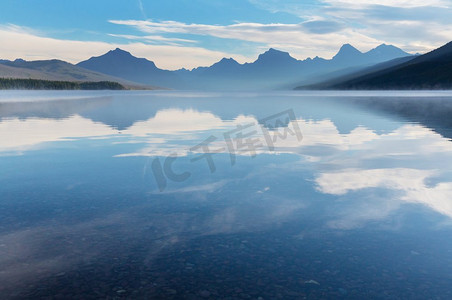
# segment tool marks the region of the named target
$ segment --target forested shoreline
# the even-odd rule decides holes
[[[24,79],[4,78],[0,78],[0,90],[9,90],[13,89],[22,90],[85,90],[125,90],[126,88],[122,85],[116,82],[107,81],[91,82],[83,82],[61,81],[56,81],[33,79]]]

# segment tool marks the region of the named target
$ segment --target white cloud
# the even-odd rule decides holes
[[[438,212],[452,218],[452,182],[442,182],[432,187],[425,184],[426,180],[437,173],[431,170],[424,170],[400,168],[392,168],[390,169],[375,169],[361,170],[351,169],[338,172],[322,174],[316,179],[320,192],[337,195],[343,195],[350,192],[368,188],[378,188],[394,190],[403,194],[394,197],[393,202],[397,200],[410,203],[418,203],[423,204]]]
[[[171,45],[181,45],[178,43],[196,43],[198,42],[194,40],[175,38],[167,38],[162,36],[156,35],[150,35],[142,36],[130,35],[110,34],[109,33],[110,36],[128,39],[131,40],[144,40],[148,42],[159,43],[163,43]]]
[[[360,1],[348,0],[323,0],[313,3],[307,4],[292,0],[282,3],[276,0],[248,0],[255,5],[271,12],[282,12],[294,15],[304,20],[313,21],[320,20],[339,23],[344,28],[341,43],[349,42],[363,50],[368,50],[377,44],[366,42],[361,42],[350,33],[360,34],[365,40],[382,42],[392,44],[406,51],[424,53],[432,50],[450,41],[452,34],[452,20],[450,16],[452,12],[452,2],[448,0],[399,0],[364,0]],[[333,39],[329,47],[336,46]]]
[[[216,149],[223,148],[224,153],[228,152],[223,135],[226,132],[237,129],[239,124],[254,124],[251,128],[244,129],[244,133],[254,131],[253,138],[257,139],[261,145],[256,147],[256,153],[297,153],[303,156],[306,148],[315,147],[326,147],[334,151],[327,158],[329,164],[335,164],[337,168],[359,167],[362,161],[384,157],[389,157],[446,153],[452,151],[452,145],[440,135],[425,127],[413,124],[404,125],[388,133],[378,134],[374,131],[361,126],[357,127],[346,134],[341,134],[334,123],[330,120],[320,120],[316,121],[299,119],[290,124],[289,128],[293,131],[296,123],[303,134],[303,140],[299,141],[295,135],[289,133],[285,138],[278,137],[274,143],[275,149],[270,152],[263,132],[255,116],[240,115],[232,120],[224,120],[208,111],[198,111],[191,109],[182,110],[173,108],[158,111],[155,116],[145,121],[138,121],[128,128],[121,131],[121,137],[128,137],[124,142],[140,144],[139,148],[132,152],[126,153],[118,153],[118,156],[166,156],[175,153],[181,156],[187,155],[190,148],[200,143],[207,137],[205,133],[210,132],[217,135],[218,139],[212,143],[211,148]],[[68,118],[59,120],[32,118],[22,120],[16,118],[3,120],[0,124],[0,135],[8,138],[0,140],[0,152],[23,151],[34,149],[44,142],[61,141],[70,138],[104,137],[119,134],[119,131],[101,123],[97,123],[77,115]],[[320,151],[318,154],[309,152],[306,158],[314,162],[325,158],[326,154]],[[342,151],[354,151],[354,156],[349,160],[341,156],[337,159],[335,155]],[[246,147],[237,152],[238,155],[250,155],[250,151]],[[232,136],[234,144],[237,144],[237,136]]]
[[[239,54],[229,53],[218,51],[214,51],[199,47],[182,46],[174,45],[151,45],[139,42],[124,44],[116,44],[103,42],[87,41],[63,40],[45,37],[27,29],[12,25],[0,26],[0,40],[6,42],[1,44],[1,58],[13,60],[17,58],[22,58],[28,60],[51,59],[61,59],[72,63],[76,63],[87,59],[92,56],[102,55],[108,51],[118,47],[130,52],[134,55],[140,57],[144,57],[155,62],[158,67],[166,69],[177,69],[182,67],[191,68],[210,65],[218,61],[224,57],[236,57],[238,60],[245,61],[249,59]]]
[[[305,158],[316,165],[317,174],[315,181],[320,192],[335,195],[351,203],[350,209],[343,210],[329,225],[338,228],[354,228],[372,220],[384,218],[396,210],[404,203],[416,203],[424,205],[448,217],[452,217],[452,182],[439,181],[433,185],[429,180],[433,178],[440,179],[443,172],[448,170],[443,161],[449,159],[452,152],[452,144],[439,134],[418,124],[407,124],[389,132],[379,133],[364,127],[358,127],[345,134],[340,133],[334,123],[329,120],[312,121],[300,119],[296,121],[304,134],[301,142],[289,134],[286,139],[277,139],[275,152],[271,152],[265,146],[258,149],[257,153],[290,153]],[[137,143],[136,149],[131,143],[131,151],[116,156],[166,156],[175,153],[181,156],[187,155],[191,147],[203,141],[207,134],[213,134],[220,138],[211,149],[225,148],[221,151],[228,153],[221,135],[226,131],[237,128],[238,124],[257,124],[256,117],[240,115],[233,120],[223,120],[209,112],[200,112],[195,110],[166,109],[158,111],[154,117],[148,120],[138,122],[121,132],[106,125],[76,115],[62,120],[29,118],[23,120],[17,119],[6,119],[0,122],[0,135],[5,138],[0,141],[0,152],[24,151],[41,147],[47,142],[63,141],[68,139],[87,138],[117,137],[112,143],[121,143],[118,138],[123,138],[122,142]],[[389,202],[388,197],[376,193],[365,193],[373,199],[348,196],[353,192],[371,188],[377,188],[392,192]],[[430,169],[418,169],[420,159]],[[373,167],[376,163],[389,163],[389,167]],[[264,141],[262,134],[258,131],[254,137]],[[248,150],[235,153],[239,155],[250,155]],[[259,195],[268,193],[269,189],[263,189]],[[288,166],[282,166],[287,171]],[[324,153],[323,148],[329,149]],[[212,187],[208,185],[200,188]]]
[[[118,132],[112,129],[108,126],[100,123],[95,123],[90,120],[77,116],[73,116],[69,118],[60,120],[32,118],[21,120],[17,118],[4,120],[0,124],[0,136],[3,136],[0,140],[0,151],[4,152],[13,151],[23,151],[36,148],[41,144],[46,142],[50,142],[68,140],[72,138],[83,138],[110,135]]]
[[[312,25],[313,19],[305,23],[293,24],[288,24],[276,23],[272,24],[250,23],[237,23],[229,25],[190,24],[172,21],[164,21],[160,22],[137,20],[111,20],[110,23],[132,27],[143,33],[150,34],[186,34],[206,36],[211,36],[224,39],[230,39],[258,43],[264,45],[254,54],[256,56],[265,49],[271,47],[283,50],[288,51],[295,57],[299,59],[318,56],[329,58],[335,55],[340,46],[345,43],[351,43],[357,47],[364,50],[368,50],[384,42],[370,37],[350,28],[343,28],[339,22],[336,26],[321,20],[315,20],[318,22],[322,22],[329,26],[322,26],[323,30],[319,33],[313,32]],[[235,57],[240,62],[246,62],[239,58]]]
[[[220,128],[226,126],[221,119],[209,112],[201,112],[190,109],[189,110],[171,109],[159,110],[154,117],[146,121],[137,122],[128,129],[123,131],[124,134],[130,134],[134,136],[147,136],[150,134],[169,134],[173,135],[196,131],[211,130]]]
[[[396,189],[400,188],[406,190],[418,187],[423,185],[424,180],[428,177],[433,175],[433,171],[429,171],[410,169],[397,168],[395,169],[378,169],[360,170],[352,169],[331,173],[322,173],[316,180],[317,183],[321,192],[330,194],[343,195],[351,191],[354,191],[366,188],[382,187]]]
[[[452,8],[428,7],[420,7],[399,9],[384,6],[371,8],[366,6],[355,8],[346,5],[342,6],[332,6],[324,12],[331,18],[344,20],[347,24],[347,28],[355,27],[355,30],[364,36],[373,38],[399,47],[406,51],[416,53],[425,53],[441,46],[450,41],[452,34],[452,20],[446,16],[452,14]]]
[[[113,24],[129,26],[145,34],[185,34],[205,36],[210,36],[223,39],[228,39],[258,43],[258,47],[255,56],[270,47],[290,52],[293,57],[300,59],[317,56],[328,58],[334,56],[342,44],[350,43],[362,51],[367,51],[383,43],[390,43],[407,51],[424,53],[442,45],[449,41],[452,32],[450,20],[444,18],[440,20],[418,17],[413,13],[412,19],[394,19],[389,17],[385,19],[386,14],[384,10],[377,12],[384,17],[376,15],[376,12],[363,3],[363,7],[351,8],[347,5],[334,4],[323,9],[322,15],[310,16],[307,21],[297,24],[272,23],[268,24],[254,23],[238,23],[227,25],[190,24],[172,21],[157,22],[149,20],[109,20]],[[238,62],[246,62],[238,58]],[[435,8],[439,10],[445,9]]]
[[[208,131],[220,137],[209,146],[213,150],[222,148],[224,153],[228,152],[223,135],[227,131],[237,129],[237,125],[256,124],[244,130],[244,133],[255,132],[252,137],[258,140],[261,145],[256,147],[256,153],[297,153],[304,156],[305,149],[311,147],[327,147],[333,150],[332,156],[327,158],[329,164],[334,164],[338,167],[359,165],[362,161],[382,157],[408,156],[417,154],[424,155],[435,153],[446,153],[452,151],[452,145],[440,135],[427,128],[417,125],[404,125],[391,132],[379,134],[372,130],[361,126],[357,127],[346,134],[341,134],[334,123],[330,120],[322,120],[316,121],[299,119],[295,121],[303,135],[303,140],[300,142],[295,135],[288,134],[285,138],[276,138],[274,151],[270,151],[265,141],[265,137],[257,120],[254,116],[245,116],[241,115],[232,120],[223,120],[209,112],[200,112],[193,110],[166,109],[158,112],[153,118],[136,123],[122,133],[139,138],[142,143],[146,142],[147,146],[132,153],[124,153],[117,156],[165,156],[176,153],[180,156],[187,156],[190,148],[200,143],[207,137],[203,133]],[[343,151],[357,151],[350,161],[341,156],[337,160],[334,155]],[[314,161],[325,159],[323,152],[307,154],[307,159]],[[236,154],[248,156],[252,153],[246,148],[236,150]],[[156,143],[154,139],[165,133],[165,142]],[[232,136],[234,145],[237,145],[237,137]],[[293,130],[293,123],[288,127]],[[283,128],[278,132],[282,133]]]
[[[439,134],[419,125],[409,124],[388,133],[379,135],[375,138],[361,144],[350,145],[346,149],[354,154],[350,157],[334,153],[323,157],[319,155],[317,163],[328,161],[327,169],[320,169],[315,181],[320,192],[337,196],[343,201],[341,210],[328,225],[335,228],[348,229],[358,227],[372,220],[382,219],[393,213],[404,203],[421,204],[426,206],[439,213],[452,218],[452,182],[448,182],[441,179],[444,173],[449,171],[442,161],[449,160],[452,152],[452,144]],[[385,193],[365,191],[365,189],[379,189]],[[364,192],[358,196],[351,193],[364,190]],[[434,178],[439,182],[432,185],[430,179]],[[426,165],[430,169],[421,169]],[[389,166],[383,169],[380,165]]]

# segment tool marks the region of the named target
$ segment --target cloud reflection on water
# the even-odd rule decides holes
[[[65,193],[79,201],[80,209],[70,212],[82,218],[66,225],[58,216],[44,218],[31,227],[0,228],[0,283],[18,282],[18,278],[29,284],[46,277],[73,270],[76,266],[98,260],[106,253],[116,256],[115,249],[128,249],[139,243],[146,242],[146,260],[149,264],[162,251],[188,240],[210,235],[256,232],[279,226],[284,223],[295,222],[300,238],[324,230],[352,230],[365,227],[371,222],[395,218],[405,205],[419,205],[447,218],[452,218],[452,180],[448,164],[452,159],[452,143],[433,130],[418,123],[374,118],[370,124],[361,121],[371,119],[368,115],[361,116],[354,111],[330,109],[328,105],[322,107],[323,116],[307,110],[312,103],[304,107],[291,100],[303,138],[301,142],[294,136],[276,140],[274,152],[263,146],[257,150],[257,158],[253,161],[245,151],[236,153],[242,157],[235,167],[226,170],[219,167],[216,174],[204,173],[180,185],[175,184],[162,194],[146,188],[140,204],[131,202],[127,208],[95,214],[82,220],[84,204],[76,195],[83,192],[100,202],[99,190],[112,191],[114,201],[121,201],[121,196],[115,197],[123,182],[98,182],[91,194],[86,182]],[[0,154],[32,156],[37,151],[55,150],[66,143],[76,150],[84,149],[87,140],[109,153],[95,157],[86,168],[101,176],[106,175],[98,168],[114,164],[109,170],[125,172],[126,176],[131,176],[124,167],[134,160],[168,156],[175,153],[186,158],[196,154],[188,150],[212,134],[221,138],[224,132],[235,128],[240,124],[256,124],[266,115],[279,112],[264,102],[254,110],[229,111],[227,117],[205,106],[216,106],[208,101],[194,105],[179,102],[156,108],[137,105],[140,115],[125,122],[128,126],[113,126],[99,120],[115,120],[117,116],[133,114],[111,99],[103,99],[101,107],[93,106],[94,111],[85,111],[84,105],[58,112],[58,117],[27,114],[15,109],[12,115],[5,114],[0,123]],[[50,198],[53,190],[39,190],[52,206],[63,200]],[[227,166],[228,154],[225,149],[217,159]],[[56,171],[50,179],[58,182],[58,176],[69,174],[64,171]],[[67,149],[61,148],[51,154],[64,156]],[[226,110],[230,107],[225,105],[217,110]],[[349,122],[344,126],[344,118],[350,118]],[[48,245],[53,245],[52,251],[48,251]],[[154,105],[152,100],[145,105]],[[262,139],[262,131],[257,136]],[[220,140],[215,146],[221,146]]]

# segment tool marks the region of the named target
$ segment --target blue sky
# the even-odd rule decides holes
[[[232,57],[241,62],[252,61],[261,53],[271,47],[290,52],[295,57],[301,59],[317,56],[331,58],[343,43],[350,43],[362,51],[366,51],[382,43],[392,44],[410,52],[426,52],[451,40],[452,34],[452,0],[309,0],[305,1],[287,0],[230,0],[226,1],[208,0],[128,0],[81,0],[77,1],[55,0],[1,0],[0,8],[0,58],[11,59],[20,57],[28,60],[54,58],[63,59],[74,63],[119,47],[131,52],[135,55],[153,60],[160,68],[175,69],[183,67],[190,68],[202,65],[209,65],[224,57]]]

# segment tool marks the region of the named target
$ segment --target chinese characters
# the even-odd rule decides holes
[[[196,155],[190,159],[190,163],[197,163],[204,160],[207,164],[211,173],[216,171],[214,156],[220,153],[228,153],[230,158],[231,166],[235,166],[237,159],[237,155],[247,155],[251,157],[255,157],[259,151],[275,151],[276,145],[278,141],[282,141],[291,136],[295,138],[297,142],[301,142],[303,138],[301,130],[297,121],[295,113],[292,109],[289,109],[259,120],[258,123],[239,124],[231,130],[224,132],[221,138],[217,136],[211,135],[201,143],[190,148],[190,152]],[[160,192],[163,192],[167,186],[168,180],[175,182],[182,182],[190,178],[191,173],[188,171],[177,173],[173,170],[173,165],[179,157],[175,154],[163,159],[163,165],[160,158],[155,158],[152,163],[152,171]]]

